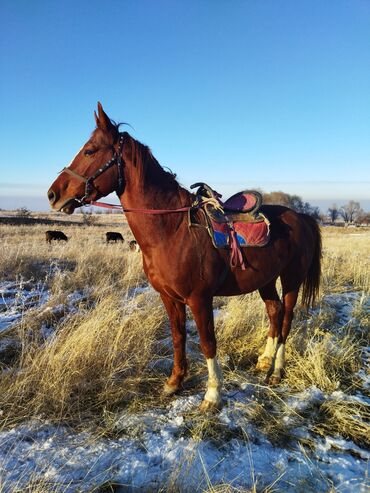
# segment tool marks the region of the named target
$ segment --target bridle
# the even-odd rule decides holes
[[[194,225],[191,219],[191,215],[192,211],[200,209],[206,214],[203,209],[207,204],[211,204],[216,209],[221,208],[219,200],[221,195],[211,189],[204,183],[196,183],[189,188],[200,187],[207,192],[206,197],[198,197],[191,205],[173,209],[142,209],[136,208],[134,209],[96,202],[93,201],[90,196],[94,189],[97,190],[94,184],[94,180],[114,165],[117,164],[118,180],[117,194],[120,196],[124,188],[124,161],[122,155],[124,138],[124,134],[119,133],[118,148],[118,153],[116,150],[111,159],[98,169],[92,176],[88,177],[79,174],[68,167],[63,168],[60,173],[65,172],[85,183],[85,195],[80,199],[76,197],[69,199],[81,204],[78,206],[90,205],[94,205],[112,208],[119,208],[125,213],[137,213],[158,215],[184,212],[188,212],[188,226],[190,227]],[[240,265],[243,270],[245,269],[244,261],[234,229],[231,226],[230,235],[231,252],[230,265],[233,267]]]
[[[123,192],[124,184],[124,161],[122,156],[124,137],[124,133],[119,133],[119,141],[118,152],[115,151],[111,159],[99,168],[92,176],[88,177],[79,174],[75,171],[68,167],[63,168],[60,172],[61,173],[65,172],[78,179],[85,182],[85,195],[80,199],[75,197],[73,199],[82,205],[91,204],[91,194],[96,188],[93,181],[114,165],[117,164],[118,178],[118,186],[116,191],[119,196]]]

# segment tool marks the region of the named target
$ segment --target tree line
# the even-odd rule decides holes
[[[370,224],[370,213],[365,211],[361,208],[360,203],[352,200],[345,205],[339,207],[335,204],[328,208],[328,218],[333,225],[338,219],[342,218],[343,221],[348,224]]]
[[[347,224],[370,224],[370,212],[366,212],[361,208],[360,203],[352,200],[346,204],[339,207],[334,203],[328,209],[326,214],[322,214],[319,207],[313,206],[308,202],[303,200],[299,195],[293,195],[280,191],[275,191],[268,193],[261,191],[263,198],[263,203],[270,204],[281,205],[292,209],[299,213],[307,214],[314,218],[323,222],[327,222],[334,224],[340,219]],[[81,208],[80,212],[83,216],[83,220],[86,225],[90,225],[95,223],[97,219],[93,214],[123,214],[118,210],[92,210],[89,208]],[[17,216],[28,217],[31,215],[31,211],[24,207],[15,210]]]
[[[269,193],[262,193],[263,197],[263,202],[266,204],[272,204],[285,206],[294,210],[297,212],[307,214],[316,219],[317,220],[321,220],[321,215],[319,207],[313,206],[308,202],[303,200],[300,196],[296,195],[291,195],[287,193],[280,191],[274,191]]]
[[[269,193],[262,193],[263,197],[263,202],[267,204],[274,204],[288,207],[300,213],[305,213],[318,220],[335,224],[340,218],[347,224],[370,224],[370,213],[365,211],[361,208],[360,203],[352,200],[346,204],[339,207],[335,204],[333,204],[329,207],[326,215],[321,213],[319,207],[313,206],[308,202],[303,200],[299,195],[291,195],[281,191],[274,191]]]

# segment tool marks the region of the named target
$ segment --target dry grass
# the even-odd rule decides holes
[[[347,439],[351,440],[358,445],[367,448],[369,444],[370,428],[370,408],[364,404],[359,402],[334,400],[334,399],[322,404],[320,408],[320,415],[314,427],[314,431],[324,437],[328,435],[339,435]]]
[[[244,295],[237,297],[232,297],[225,300],[221,315],[216,324],[216,332],[219,354],[230,371],[236,368],[243,368],[247,369],[254,365],[258,355],[258,351],[265,342],[268,329],[268,319],[266,314],[265,307],[258,293],[256,292],[249,295]]]
[[[368,228],[359,229],[345,228],[328,228],[324,230],[323,243],[324,248],[323,253],[322,288],[325,292],[341,292],[346,288],[362,290],[369,295],[370,290],[370,277],[369,246],[370,232]]]
[[[157,299],[143,294],[132,300],[123,300],[117,295],[111,295],[98,302],[95,307],[84,315],[76,314],[62,323],[56,335],[42,345],[28,343],[23,349],[18,368],[7,373],[2,382],[2,392],[0,406],[7,415],[9,420],[14,421],[40,415],[58,420],[68,420],[72,422],[100,414],[139,395],[143,398],[149,382],[146,378],[149,363],[153,358],[153,347],[160,331],[164,328],[165,318],[164,313]]]
[[[2,245],[0,256],[1,279],[41,282],[50,293],[50,298],[44,307],[25,311],[20,323],[5,335],[18,341],[18,357],[12,359],[0,382],[0,407],[3,412],[3,427],[37,416],[85,427],[96,426],[102,434],[114,433],[115,413],[124,407],[135,412],[164,404],[159,392],[166,373],[155,363],[169,355],[158,343],[168,333],[167,318],[159,297],[146,291],[132,299],[131,290],[144,282],[140,255],[130,253],[125,245],[104,245],[104,231],[114,228],[105,225],[106,218],[99,218],[100,224],[92,226],[71,225],[61,228],[71,239],[67,244],[45,245],[44,236],[45,226],[0,226]],[[294,433],[280,417],[291,414],[285,401],[294,393],[315,386],[328,395],[338,390],[351,394],[359,388],[357,373],[362,366],[361,348],[368,343],[370,320],[364,296],[370,292],[369,249],[369,232],[359,235],[337,228],[324,230],[324,251],[322,295],[359,290],[365,293],[356,302],[351,321],[344,326],[336,310],[322,299],[310,317],[298,309],[287,347],[287,365],[283,391],[268,389],[254,370],[256,359],[264,344],[268,327],[268,319],[258,293],[234,298],[215,300],[220,311],[216,326],[220,358],[223,365],[226,389],[247,381],[256,385],[256,401],[242,409],[245,414],[245,423],[252,422],[274,443],[282,445],[289,443]],[[367,445],[369,409],[361,403],[331,399],[295,417],[291,427],[306,422],[316,434],[324,436],[340,434],[360,445]],[[210,440],[216,442],[235,438],[246,439],[243,426],[232,432],[218,421],[217,415],[207,419],[197,413],[186,416],[188,436],[197,441]],[[78,291],[83,293],[77,313],[54,309],[58,305],[67,306],[67,296]],[[244,491],[228,485],[209,485],[207,491],[218,493]],[[202,360],[192,362],[191,376],[207,374]],[[54,336],[47,339],[41,335],[44,326],[54,327]],[[47,491],[41,486],[31,486],[28,491]],[[127,228],[114,227],[128,237]],[[273,485],[265,491],[275,491]]]

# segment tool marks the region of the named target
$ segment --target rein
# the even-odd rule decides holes
[[[118,153],[116,150],[111,159],[97,170],[92,176],[88,177],[79,174],[68,167],[63,168],[60,173],[65,172],[85,183],[85,195],[80,199],[75,197],[74,200],[82,206],[87,205],[92,205],[100,207],[121,210],[125,213],[136,213],[157,215],[184,212],[188,212],[188,224],[190,228],[193,224],[191,218],[191,212],[197,210],[201,209],[207,218],[206,205],[208,204],[217,210],[224,211],[219,199],[221,195],[211,189],[206,185],[202,183],[198,183],[191,186],[193,188],[199,185],[208,192],[206,196],[199,198],[199,192],[196,199],[190,206],[186,206],[175,209],[154,209],[124,208],[123,206],[110,204],[91,200],[90,195],[95,188],[94,180],[114,165],[117,164],[118,178],[118,186],[116,191],[119,196],[123,191],[123,175],[124,161],[122,156],[123,148],[123,138],[124,134],[120,133]],[[244,271],[245,267],[243,258],[235,231],[231,223],[229,223],[229,232],[231,252],[230,263],[232,267],[240,266]]]
[[[111,204],[97,201],[93,201],[88,204],[91,205],[104,208],[116,209],[114,210],[120,210],[125,213],[130,212],[135,212],[147,214],[161,214],[181,212],[187,212],[195,209],[199,207],[195,206],[187,206],[176,209],[143,209],[125,208],[120,205]]]

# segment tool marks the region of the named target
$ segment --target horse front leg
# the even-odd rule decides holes
[[[165,384],[163,390],[166,395],[172,395],[181,388],[184,379],[187,373],[186,344],[186,312],[184,304],[172,298],[165,294],[161,294],[161,297],[169,317],[170,321],[174,352],[174,362],[172,372],[170,377]]]
[[[197,327],[199,333],[201,349],[207,361],[208,375],[207,390],[201,405],[201,410],[206,411],[214,409],[220,409],[222,404],[222,389],[223,379],[222,372],[217,359],[216,352],[216,340],[214,330],[213,303],[212,298],[204,299],[197,298],[189,301],[189,306],[193,314]]]

